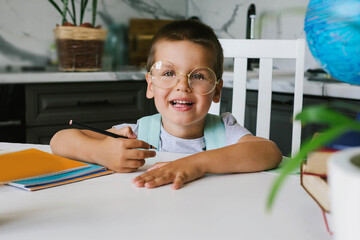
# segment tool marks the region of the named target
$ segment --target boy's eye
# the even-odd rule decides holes
[[[166,70],[163,74],[163,76],[170,77],[172,77],[176,75],[174,70]]]
[[[191,75],[191,79],[198,80],[206,80],[206,78],[203,74],[199,73],[194,73]]]

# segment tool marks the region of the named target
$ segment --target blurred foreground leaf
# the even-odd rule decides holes
[[[270,210],[273,205],[276,196],[287,175],[296,169],[306,157],[308,153],[317,149],[331,142],[346,132],[351,131],[351,130],[360,132],[360,122],[352,119],[324,105],[318,105],[304,108],[302,112],[297,115],[295,119],[300,121],[304,124],[311,123],[315,123],[328,124],[329,128],[325,131],[320,134],[314,139],[308,139],[300,148],[299,152],[292,158],[291,158],[285,163],[280,172],[280,174],[275,181],[271,189],[267,202],[267,209]]]

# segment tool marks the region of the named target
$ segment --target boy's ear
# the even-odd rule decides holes
[[[147,85],[146,97],[149,99],[153,98],[154,97],[152,83],[151,79],[149,74],[146,74],[145,77],[146,77]]]
[[[220,102],[221,96],[221,91],[223,87],[223,81],[221,78],[219,82],[216,86],[215,91],[215,93],[213,98],[213,102],[216,103]]]

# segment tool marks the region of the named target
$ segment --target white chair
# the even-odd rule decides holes
[[[304,63],[305,43],[305,39],[293,40],[252,40],[230,39],[219,39],[223,49],[225,58],[234,58],[234,75],[233,88],[232,113],[240,124],[244,126],[245,117],[246,93],[247,67],[247,58],[256,58],[260,59],[259,72],[258,104],[257,111],[256,136],[269,139],[270,129],[271,100],[272,88],[273,59],[293,59],[296,61],[295,74],[293,118],[302,110],[303,92]],[[291,154],[293,157],[299,149],[301,140],[301,125],[299,121],[294,121],[292,129],[292,139]],[[215,114],[219,114],[220,110],[220,104],[213,103],[209,112]]]

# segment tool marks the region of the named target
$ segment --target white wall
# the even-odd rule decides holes
[[[251,3],[255,3],[257,16],[255,26],[256,38],[267,39],[289,39],[306,38],[304,30],[304,22],[307,4],[310,0],[224,0],[220,1],[216,0],[189,0],[188,7],[188,16],[198,16],[204,22],[214,28],[219,38],[245,38],[247,10]],[[318,67],[309,50],[306,49],[305,69]],[[278,61],[273,64],[281,69],[285,69],[289,67],[284,61]]]

